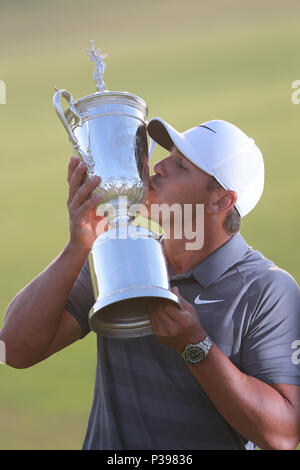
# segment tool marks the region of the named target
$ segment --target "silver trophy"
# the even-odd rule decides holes
[[[109,229],[97,237],[89,255],[89,263],[95,299],[95,303],[89,314],[89,322],[92,330],[105,336],[120,338],[129,338],[152,334],[148,313],[149,302],[154,299],[164,299],[180,305],[178,297],[171,292],[164,254],[160,242],[152,232],[132,223],[135,215],[131,208],[144,202],[147,196],[149,180],[148,147],[146,127],[147,105],[141,98],[127,92],[107,91],[103,80],[103,76],[106,66],[103,60],[107,55],[99,53],[91,40],[91,48],[86,50],[95,65],[93,77],[97,84],[97,92],[79,99],[75,101],[71,94],[65,90],[56,89],[53,101],[55,109],[67,132],[74,150],[87,165],[88,176],[99,175],[102,179],[95,191],[103,195],[99,208],[107,208],[105,213]],[[61,101],[62,96],[70,106],[63,112]]]

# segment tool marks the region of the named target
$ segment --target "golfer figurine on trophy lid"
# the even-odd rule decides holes
[[[103,59],[108,56],[99,52],[92,42],[88,54],[95,65],[93,77],[97,84],[97,92],[81,98],[76,101],[68,91],[56,89],[53,101],[56,112],[67,132],[75,153],[86,163],[88,176],[99,175],[101,180],[95,191],[102,195],[101,205],[105,204],[108,230],[98,236],[94,243],[89,256],[89,263],[95,299],[95,303],[89,314],[89,322],[92,330],[105,336],[120,338],[130,338],[152,334],[148,312],[149,302],[155,298],[167,300],[180,306],[179,298],[171,292],[165,258],[160,241],[148,229],[134,225],[130,209],[134,205],[143,204],[147,197],[149,181],[148,147],[146,121],[148,111],[146,103],[139,97],[131,93],[106,90],[103,77],[106,66]],[[61,98],[67,100],[68,106],[63,112]]]

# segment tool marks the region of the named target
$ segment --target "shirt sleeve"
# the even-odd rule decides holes
[[[255,305],[248,329],[242,343],[242,359],[241,364],[243,372],[270,384],[275,383],[282,383],[300,385],[300,290],[295,280],[286,272],[273,266],[269,271],[264,279],[252,285],[248,292],[250,305]]]
[[[77,279],[74,284],[67,301],[65,307],[75,318],[81,326],[83,331],[83,337],[87,335],[91,331],[88,320],[89,316],[89,312],[95,302],[93,292],[88,261],[86,261]]]

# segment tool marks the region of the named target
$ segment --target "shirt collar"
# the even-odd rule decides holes
[[[170,278],[171,280],[182,279],[186,279],[193,276],[199,284],[205,288],[209,287],[212,284],[223,274],[230,268],[239,262],[250,248],[239,232],[230,238],[227,242],[210,255],[202,262],[194,268],[186,271],[186,272],[175,275],[172,272],[171,265],[168,266]]]

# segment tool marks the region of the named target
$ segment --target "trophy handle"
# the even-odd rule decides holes
[[[77,150],[79,146],[78,141],[70,126],[69,125],[62,108],[61,101],[61,97],[65,98],[69,105],[71,111],[75,117],[79,120],[83,119],[78,113],[75,108],[75,101],[73,97],[69,92],[64,89],[62,90],[55,88],[56,92],[53,98],[53,102],[56,112],[67,132],[71,141]]]
[[[69,92],[64,89],[60,90],[60,89],[55,88],[56,91],[53,98],[53,103],[56,111],[59,117],[69,136],[70,140],[73,145],[75,150],[81,158],[86,164],[89,175],[92,175],[94,170],[95,164],[93,157],[90,150],[90,144],[86,154],[80,147],[79,143],[66,118],[61,104],[61,97],[65,98],[69,105],[69,108],[75,118],[79,121],[80,126],[82,121],[83,116],[78,113],[75,107],[75,101],[73,97]]]

